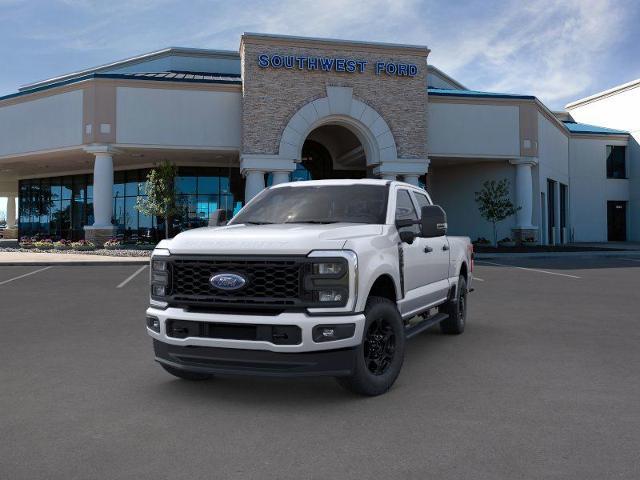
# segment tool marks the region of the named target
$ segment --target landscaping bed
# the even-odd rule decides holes
[[[73,254],[94,255],[120,257],[149,257],[153,251],[149,250],[125,249],[105,249],[83,250],[77,250],[72,248],[68,249],[58,249],[48,248],[42,249],[33,247],[35,248],[0,248],[0,252],[10,252],[39,253],[48,254],[46,253],[59,254]]]

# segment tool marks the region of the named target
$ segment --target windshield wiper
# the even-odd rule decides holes
[[[276,222],[271,222],[253,221],[245,221],[244,224],[255,225],[266,225],[273,224]]]

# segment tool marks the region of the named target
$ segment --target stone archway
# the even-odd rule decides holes
[[[299,162],[301,158],[302,147],[309,134],[316,129],[324,125],[338,125],[349,129],[358,139],[362,145],[365,152],[367,165],[378,165],[385,162],[392,162],[397,161],[397,150],[395,140],[389,126],[379,113],[363,102],[354,98],[352,88],[346,87],[327,86],[327,96],[307,103],[293,115],[284,129],[280,141],[278,156],[282,159]]]
[[[248,201],[265,188],[265,173],[273,173],[273,184],[289,181],[289,176],[301,159],[303,145],[311,132],[325,125],[335,125],[345,127],[357,137],[364,149],[367,167],[372,167],[372,173],[381,178],[393,180],[399,177],[414,185],[419,185],[419,176],[427,172],[429,161],[425,158],[398,158],[398,152],[394,136],[384,118],[375,110],[365,103],[353,97],[353,89],[349,87],[326,86],[327,96],[310,101],[292,115],[282,132],[277,154],[246,153],[241,155],[241,171],[246,179],[244,200]]]

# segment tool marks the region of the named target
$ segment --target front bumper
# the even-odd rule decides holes
[[[146,310],[147,317],[152,317],[159,320],[160,331],[156,332],[147,326],[147,333],[155,340],[163,343],[181,347],[205,347],[221,349],[254,350],[292,354],[354,348],[361,343],[364,329],[365,317],[363,313],[334,316],[322,316],[310,315],[300,312],[285,312],[278,315],[241,315],[222,313],[211,313],[189,312],[179,308],[168,308],[164,310],[151,307]],[[268,325],[276,325],[296,326],[300,328],[301,336],[300,343],[293,345],[276,344],[268,341],[256,340],[244,340],[224,338],[194,337],[178,338],[168,335],[166,326],[168,320],[182,320],[200,322],[208,322],[225,324]],[[320,342],[315,342],[313,338],[313,327],[320,325],[326,326],[354,324],[355,328],[353,336],[342,339]]]
[[[352,373],[355,365],[356,353],[356,348],[344,348],[336,350],[304,352],[300,353],[283,353],[266,351],[211,347],[187,346],[180,346],[162,342],[154,339],[154,345],[155,359],[160,363],[178,369],[194,372],[210,374],[235,374],[269,376],[320,376],[324,375],[335,376],[344,376]]]

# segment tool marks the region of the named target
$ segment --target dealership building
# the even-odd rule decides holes
[[[4,235],[103,240],[116,235],[135,239],[156,238],[162,220],[139,213],[135,207],[149,169],[165,159],[178,165],[177,187],[183,212],[170,225],[174,231],[205,225],[211,212],[222,208],[232,215],[266,186],[294,180],[369,177],[401,180],[426,187],[435,202],[447,210],[450,234],[491,238],[492,226],[480,217],[474,196],[486,180],[508,179],[517,214],[499,223],[499,237],[532,239],[543,244],[640,240],[640,80],[569,104],[563,112],[552,112],[534,96],[474,91],[428,63],[429,48],[418,46],[307,38],[249,33],[241,36],[239,52],[182,48],[170,48],[23,86],[17,93],[0,97],[0,197],[8,197],[8,225]]]

